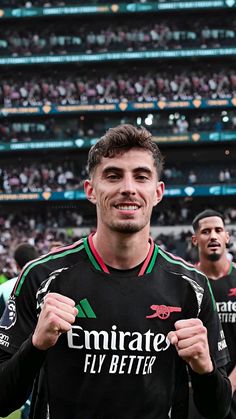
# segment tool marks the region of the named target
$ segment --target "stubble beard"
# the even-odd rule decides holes
[[[103,218],[103,223],[108,227],[114,232],[115,232],[123,234],[128,234],[137,233],[146,227],[147,225],[150,221],[150,217],[147,215],[143,217],[142,220],[135,220],[131,218],[129,220],[128,216],[126,219],[120,220],[115,219],[111,220],[109,220],[104,217]]]
[[[115,232],[126,234],[136,233],[140,231],[140,230],[144,227],[133,223],[122,223],[120,224],[113,224],[111,227],[111,229]]]
[[[219,260],[221,256],[219,253],[213,253],[208,255],[208,259],[213,262],[215,262]]]

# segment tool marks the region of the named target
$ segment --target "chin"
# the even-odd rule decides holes
[[[214,262],[219,260],[221,256],[221,255],[217,253],[213,253],[209,255],[208,254],[208,258],[209,260]]]
[[[113,225],[112,229],[117,232],[126,234],[135,233],[139,232],[143,227],[139,225],[131,223],[124,223],[117,225]]]

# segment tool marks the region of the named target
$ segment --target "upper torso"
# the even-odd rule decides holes
[[[151,249],[138,274],[112,274],[93,250],[90,240],[84,239],[81,243],[72,247],[73,253],[68,249],[64,255],[44,262],[41,269],[45,270],[45,280],[38,292],[40,267],[33,266],[31,276],[27,273],[16,289],[12,302],[16,305],[16,315],[9,328],[9,318],[5,320],[3,347],[10,352],[15,352],[21,343],[34,329],[44,295],[49,291],[59,292],[73,299],[79,312],[71,331],[61,336],[55,346],[48,351],[44,368],[41,373],[41,381],[46,392],[38,401],[39,405],[35,418],[45,418],[43,410],[48,411],[52,419],[80,419],[119,419],[168,419],[172,407],[178,381],[187,383],[187,374],[185,365],[177,355],[175,348],[170,346],[167,336],[168,332],[174,329],[174,323],[179,319],[194,317],[200,317],[208,329],[210,348],[216,348],[220,339],[218,319],[205,276],[196,271],[194,267],[174,258],[152,243]],[[215,355],[218,367],[225,364],[225,352],[223,346]],[[64,267],[61,272],[56,270],[62,262]],[[32,291],[33,276],[36,283]],[[183,399],[188,394],[182,394]]]

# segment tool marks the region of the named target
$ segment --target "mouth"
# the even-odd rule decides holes
[[[220,244],[218,243],[210,243],[208,246],[208,248],[215,250],[215,249],[220,248]]]
[[[121,211],[135,211],[139,209],[140,207],[139,205],[135,204],[118,204],[114,206],[116,207],[115,208]]]

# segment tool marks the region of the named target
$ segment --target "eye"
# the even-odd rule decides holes
[[[136,179],[141,181],[145,181],[149,179],[150,178],[146,175],[144,174],[140,174],[136,176]]]
[[[111,181],[113,181],[118,179],[121,177],[119,175],[114,173],[109,173],[111,174],[107,174],[106,178]]]

